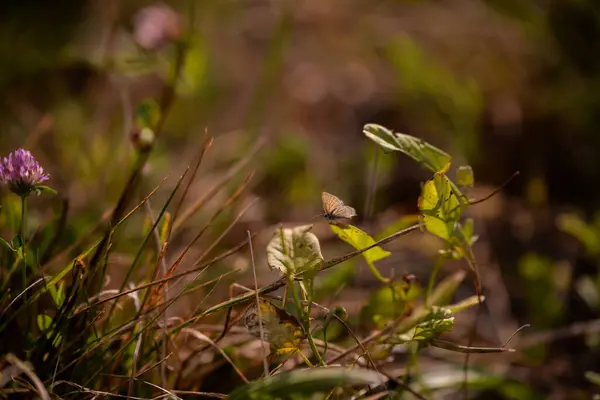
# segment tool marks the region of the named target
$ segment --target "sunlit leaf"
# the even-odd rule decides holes
[[[47,338],[50,339],[53,337],[53,330],[48,329],[52,326],[52,319],[50,316],[43,314],[38,314],[36,320],[40,331],[45,332]],[[53,339],[52,344],[54,347],[58,347],[62,340],[61,334],[57,334]]]
[[[52,323],[52,318],[49,316],[44,314],[40,314],[38,315],[37,316],[37,322],[39,329],[43,332],[47,331],[51,325]],[[47,332],[47,337],[50,338],[51,336],[51,332]]]
[[[474,184],[474,173],[472,167],[468,165],[464,166],[457,167],[456,178],[456,182],[461,186],[468,187],[472,187]]]
[[[421,194],[418,200],[418,207],[421,213],[421,222],[429,232],[445,240],[450,242],[461,216],[461,208],[458,198],[454,192],[451,183],[444,173],[436,173],[433,178],[425,183],[422,188]]]
[[[433,339],[441,335],[442,333],[452,331],[454,324],[454,318],[452,313],[448,308],[433,307],[429,315],[421,322],[407,332],[394,336],[394,339],[398,340],[401,343],[413,341],[417,341],[427,343]]]
[[[408,135],[394,132],[380,125],[374,124],[366,124],[363,129],[363,133],[369,138],[381,146],[385,149],[402,152],[432,171],[433,172],[446,172],[450,166],[451,158],[448,154],[434,146],[418,138]]]
[[[291,393],[305,396],[320,392],[327,392],[337,387],[345,387],[359,385],[368,385],[380,383],[382,378],[374,371],[356,367],[352,368],[334,367],[322,367],[306,370],[299,370],[275,374],[249,383],[233,391],[226,399],[231,400],[247,400],[270,399],[289,398]]]
[[[293,316],[285,311],[277,307],[267,300],[260,299],[260,320],[262,324],[264,339],[270,343],[272,352],[278,355],[299,351],[299,347],[306,335],[298,320]],[[261,327],[259,321],[259,313],[256,304],[249,308],[244,318],[244,323],[247,329],[257,338],[261,338]]]
[[[290,275],[306,271],[312,270],[321,263],[323,259],[318,238],[311,231],[313,225],[306,225],[291,229],[289,228],[277,228],[267,248],[267,262],[270,268],[278,270],[283,275]]]
[[[374,244],[375,240],[365,232],[354,226],[350,225],[339,226],[330,224],[331,229],[338,237],[352,246],[357,250],[361,250]],[[377,246],[361,254],[369,264],[389,256],[391,253],[382,249],[381,247]]]

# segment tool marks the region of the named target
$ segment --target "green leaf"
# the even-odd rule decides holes
[[[375,240],[365,232],[354,226],[348,225],[341,226],[330,224],[332,231],[342,240],[346,242],[356,249],[361,250],[374,244]],[[369,264],[389,256],[391,253],[382,249],[381,247],[377,246],[361,254]]]
[[[267,262],[270,268],[278,270],[282,275],[287,276],[298,273],[312,270],[321,263],[323,259],[318,238],[311,231],[313,225],[307,225],[294,228],[277,228],[267,248]]]
[[[12,245],[4,239],[2,238],[0,238],[0,244],[4,245],[5,246],[12,251],[16,251],[16,249],[12,247]]]
[[[428,316],[421,322],[407,332],[393,337],[401,343],[404,343],[414,341],[422,342],[422,344],[428,344],[433,339],[437,338],[443,333],[451,331],[454,325],[454,318],[452,313],[448,308],[433,307]]]
[[[55,286],[50,286],[48,287],[48,291],[52,297],[57,307],[61,307],[63,303],[65,298],[64,289],[64,283],[62,282],[58,284],[58,288]]]
[[[455,235],[455,231],[457,224],[461,217],[461,206],[458,198],[454,192],[450,180],[442,173],[436,173],[433,178],[425,183],[422,188],[421,194],[418,200],[418,207],[421,213],[421,221],[424,225],[426,230],[435,235],[447,241],[451,241]]]
[[[56,190],[50,187],[42,185],[36,185],[33,190],[36,191],[38,195],[42,192],[46,192],[55,195],[58,193]]]
[[[47,330],[49,329],[52,323],[52,318],[49,316],[44,314],[41,314],[37,315],[37,323],[39,328],[42,332],[46,332],[47,337],[50,338],[51,336],[51,332]]]
[[[471,296],[459,302],[445,307],[453,313],[455,313],[472,307],[476,306],[480,304],[479,297],[475,295],[476,296]],[[481,295],[481,302],[485,301],[485,297]]]
[[[363,133],[370,139],[385,149],[402,152],[432,171],[433,172],[446,172],[450,166],[451,158],[448,154],[434,146],[418,138],[408,135],[394,132],[382,126],[375,124],[366,124],[363,129]]]
[[[20,236],[21,235],[15,235],[12,239],[12,248],[14,248],[16,250],[20,249],[23,245],[23,242]]]
[[[37,318],[37,324],[41,332],[45,334],[48,339],[52,338],[54,334],[54,331],[49,329],[52,324],[52,319],[50,316],[43,314],[38,314],[36,320]],[[58,347],[62,341],[62,337],[59,333],[53,338],[52,344],[54,347]]]
[[[153,100],[148,99],[141,102],[138,106],[136,110],[136,122],[140,128],[147,128],[154,129],[157,125],[161,117],[161,113],[160,106]]]
[[[456,181],[458,185],[466,187],[470,187],[474,186],[474,173],[472,167],[468,165],[464,166],[457,167],[456,177]]]
[[[243,400],[262,399],[289,398],[290,394],[307,395],[322,392],[326,392],[338,387],[376,384],[381,382],[381,378],[376,372],[360,368],[323,367],[306,370],[299,370],[277,374],[253,381],[233,391],[226,399],[231,400]]]
[[[375,243],[375,240],[366,233],[358,228],[351,225],[337,226],[339,225],[330,224],[331,229],[339,238],[348,243],[356,249],[359,250],[369,247]],[[362,253],[371,271],[375,277],[383,283],[389,283],[388,279],[382,276],[378,269],[375,267],[374,263],[390,255],[391,253],[382,249],[381,247],[377,246],[367,251]]]

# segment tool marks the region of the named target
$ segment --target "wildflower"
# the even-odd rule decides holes
[[[32,191],[41,183],[49,179],[49,175],[44,173],[43,169],[28,150],[18,149],[7,157],[0,161],[0,183],[8,185],[9,189],[16,194],[22,197],[27,196]]]
[[[134,18],[134,39],[140,46],[147,50],[157,50],[176,40],[181,36],[182,30],[182,22],[179,14],[168,6],[160,4],[143,8],[138,12]]]

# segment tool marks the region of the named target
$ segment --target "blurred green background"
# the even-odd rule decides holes
[[[169,174],[162,199],[199,150],[206,127],[216,139],[190,192],[190,203],[215,184],[241,159],[244,171],[211,204],[213,212],[249,171],[256,170],[244,201],[218,219],[224,226],[255,196],[261,198],[221,245],[225,248],[243,240],[246,228],[256,231],[277,223],[305,223],[320,212],[320,192],[327,189],[358,209],[360,225],[374,235],[416,210],[420,183],[430,176],[407,157],[384,154],[362,135],[362,126],[371,121],[424,139],[451,153],[456,163],[473,165],[476,181],[475,197],[483,197],[518,170],[522,173],[498,195],[471,210],[480,239],[474,248],[482,270],[488,313],[480,322],[480,335],[489,342],[505,340],[516,327],[529,322],[533,327],[523,333],[517,357],[486,356],[483,362],[519,384],[515,398],[581,398],[595,389],[585,373],[599,370],[600,244],[600,23],[600,4],[591,0],[489,0],[485,1],[383,0],[300,0],[294,1],[192,0],[167,2],[180,16],[171,32],[188,45],[175,100],[145,172],[144,194]],[[51,183],[69,203],[67,242],[90,229],[118,198],[134,153],[130,138],[137,106],[145,99],[157,99],[172,76],[176,45],[140,46],[139,10],[154,3],[142,1],[9,0],[0,5],[0,153],[3,157],[18,147],[29,148],[52,176]],[[438,241],[418,236],[395,246],[387,268],[428,277]],[[360,278],[361,271],[351,274],[344,301],[365,304],[373,278]],[[61,207],[59,198],[33,200],[34,217],[48,222]],[[211,211],[191,219],[177,243],[181,246],[194,236]],[[315,226],[324,245],[332,236],[326,226]],[[142,237],[138,228],[125,232],[133,244]],[[1,230],[15,224],[0,214]],[[247,265],[246,255],[227,264]],[[208,243],[221,233],[216,229],[203,240]],[[16,206],[9,197],[3,197],[3,207]],[[455,332],[457,340],[466,339],[466,330]],[[128,257],[127,240],[118,253]],[[265,248],[268,234],[254,245]],[[183,312],[196,304],[182,304]]]

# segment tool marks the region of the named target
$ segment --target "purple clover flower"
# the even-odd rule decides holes
[[[8,185],[9,189],[16,194],[23,197],[28,195],[39,184],[49,179],[49,175],[44,173],[43,169],[28,150],[18,149],[7,157],[0,161],[0,183]]]

